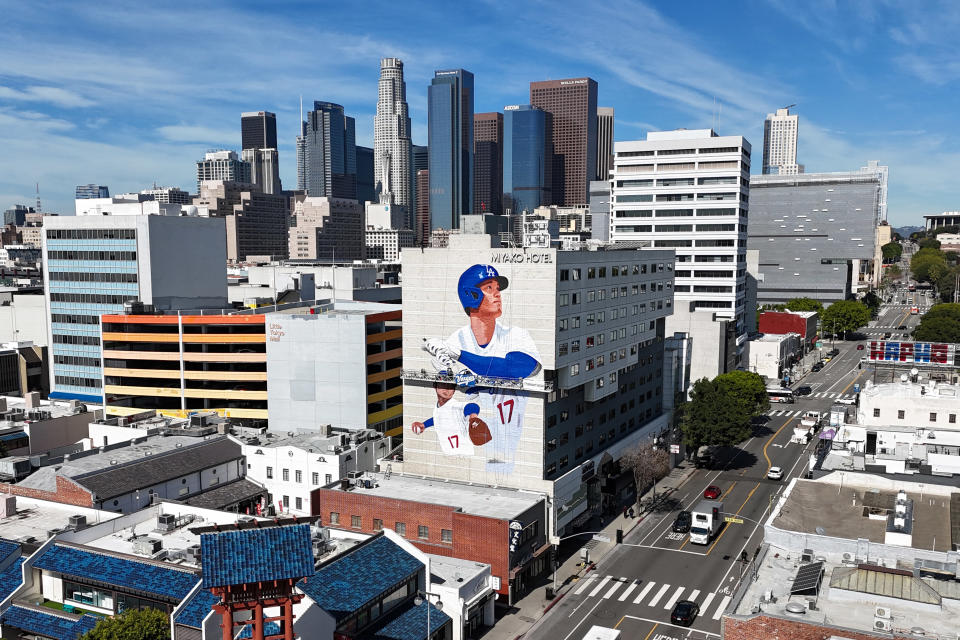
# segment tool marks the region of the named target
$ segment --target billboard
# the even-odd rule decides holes
[[[887,341],[870,341],[868,361],[914,364],[955,366],[957,351],[955,344]]]
[[[474,248],[463,252],[454,246],[443,249],[404,252],[403,348],[404,388],[404,471],[458,480],[517,487],[541,487],[543,474],[543,404],[550,385],[544,378],[544,371],[555,367],[556,252],[551,249],[506,249]]]

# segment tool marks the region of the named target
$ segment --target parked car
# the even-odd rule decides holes
[[[865,345],[862,343],[861,343],[857,345],[857,350],[863,350],[865,349]]]
[[[714,485],[709,485],[706,489],[703,494],[704,498],[712,500],[719,498],[721,494],[721,490],[718,486]]]
[[[884,334],[884,339],[888,339],[891,338],[892,334],[893,333],[888,332]]]
[[[835,348],[828,351],[827,356],[832,358],[838,356],[840,353],[838,349]]]
[[[767,478],[773,480],[781,480],[783,475],[782,467],[776,467],[776,466],[769,469],[767,474]]]
[[[805,385],[803,386],[799,386],[794,389],[794,394],[798,396],[804,396],[812,394],[812,387]]]
[[[674,607],[671,614],[671,623],[683,626],[691,626],[699,612],[699,606],[694,602],[687,600],[680,600]]]
[[[825,365],[823,361],[818,361],[812,366],[812,370],[813,372],[817,372],[821,371],[824,367]]]
[[[902,324],[897,327],[899,331],[900,330],[904,330],[907,329],[907,326],[903,324]]]
[[[685,533],[690,530],[692,519],[690,512],[685,510],[678,513],[672,527],[672,531],[679,533]]]

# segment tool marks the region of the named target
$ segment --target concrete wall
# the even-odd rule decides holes
[[[690,337],[690,384],[704,377],[710,379],[726,371],[727,346],[726,341],[726,327],[728,320],[713,320],[713,314],[708,310],[690,311],[688,304],[675,305],[673,315],[668,317],[666,323],[666,334],[671,335],[681,331]]]
[[[150,283],[142,285],[145,290],[149,285],[149,299],[145,297],[143,301],[152,302],[157,309],[195,308],[225,308],[227,298],[226,269],[226,233],[223,218],[173,217],[150,216],[147,220],[149,224],[149,246],[145,257],[143,253],[144,246],[140,244],[141,266],[146,258],[150,267],[146,272],[141,269],[141,274],[150,273]]]
[[[269,430],[283,432],[306,429],[315,430],[327,424],[350,429],[367,429],[366,352],[365,317],[362,313],[350,314],[334,313],[330,314],[304,315],[271,314],[267,321],[267,357]]]
[[[24,294],[20,295],[14,294],[12,303],[8,306],[0,306],[0,342],[31,341],[37,346],[48,346],[49,340],[46,312],[43,295]]]

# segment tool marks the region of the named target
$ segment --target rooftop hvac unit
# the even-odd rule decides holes
[[[201,547],[198,543],[189,547],[185,550],[187,559],[195,563],[199,563],[201,559]]]
[[[875,618],[874,625],[874,629],[880,631],[892,631],[892,621],[888,619]]]
[[[801,558],[801,562],[811,562],[813,559],[813,553],[814,553],[812,549],[804,549]]]
[[[875,618],[886,619],[891,619],[891,612],[889,608],[883,607],[875,607]]]
[[[362,471],[351,471],[347,473],[347,478],[354,480],[355,480],[363,476],[364,472]]]
[[[175,529],[176,517],[174,514],[159,514],[157,517],[157,529],[160,531],[171,531]]]
[[[162,541],[155,538],[146,537],[136,539],[133,544],[134,552],[141,555],[147,555],[151,556],[161,550],[162,546]]]
[[[74,531],[78,531],[86,528],[86,515],[74,515],[69,517],[69,525]]]

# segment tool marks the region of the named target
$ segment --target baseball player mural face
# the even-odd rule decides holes
[[[491,265],[476,264],[466,269],[458,279],[457,296],[467,316],[467,323],[446,338],[424,338],[423,348],[433,356],[434,365],[438,371],[452,376],[458,385],[436,383],[438,402],[433,418],[413,424],[413,433],[420,434],[430,427],[435,427],[441,450],[447,455],[480,455],[485,459],[487,471],[510,473],[514,466],[514,455],[521,436],[527,395],[522,389],[523,380],[538,374],[541,369],[541,357],[533,340],[526,329],[507,326],[500,320],[504,307],[504,293],[510,282]],[[448,399],[443,399],[444,394],[451,394]]]

